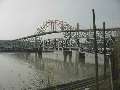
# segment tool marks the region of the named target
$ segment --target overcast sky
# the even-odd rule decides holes
[[[81,26],[81,28],[89,28],[92,23],[92,16],[91,9],[94,8],[96,13],[96,17],[97,19],[96,21],[97,27],[102,27],[102,22],[105,21],[106,21],[107,27],[120,27],[120,0],[0,0],[0,39],[13,39],[18,38],[24,36],[33,34],[36,30],[37,27],[42,24],[42,22],[47,20],[48,19],[61,19],[66,21],[71,24],[76,24],[74,23],[79,22]]]

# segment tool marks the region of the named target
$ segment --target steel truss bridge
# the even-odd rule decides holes
[[[94,53],[94,40],[93,35],[94,37],[94,33],[93,29],[84,29],[84,30],[79,28],[79,23],[77,23],[75,27],[74,27],[66,22],[65,22],[61,20],[47,20],[47,21],[43,23],[43,25],[37,28],[37,32],[36,32],[32,35],[20,38],[14,40],[10,40],[4,43],[3,46],[0,46],[0,52],[37,52],[38,54],[42,54],[42,52],[56,51],[59,50],[63,51],[64,56],[64,60],[65,59],[68,52],[70,58],[71,56],[71,52],[72,50],[76,50],[82,52]],[[95,84],[95,80],[94,78],[90,78],[82,81],[77,81],[66,84],[56,86],[58,90],[72,90],[76,89],[81,90],[82,88],[94,86]],[[117,40],[120,35],[120,28],[107,28],[106,30],[105,28],[105,33],[106,47],[107,53],[109,53],[112,47],[113,42]],[[104,51],[104,42],[103,29],[101,28],[97,29],[96,28],[97,39],[98,53],[103,53]],[[49,87],[49,90],[56,90],[56,88],[54,87]],[[48,90],[48,88],[47,88],[43,90]]]
[[[46,51],[63,50],[78,50],[87,52],[94,53],[93,44],[94,40],[93,36],[94,32],[93,29],[88,29],[84,30],[79,28],[79,23],[74,27],[66,22],[65,22],[61,20],[47,20],[47,21],[43,23],[43,25],[37,28],[37,32],[35,34],[28,36],[20,38],[13,40],[7,41],[3,47],[1,49],[0,47],[0,51],[11,51],[15,52],[20,51],[27,51],[29,52],[44,51],[42,52]],[[116,40],[117,36],[118,38],[120,34],[120,28],[107,28],[105,32],[107,50],[109,51],[114,40]],[[98,48],[98,52],[102,53],[103,49],[103,29],[97,29],[97,38]],[[51,35],[50,38],[44,38],[48,36],[46,35]],[[59,34],[61,35],[58,35]]]

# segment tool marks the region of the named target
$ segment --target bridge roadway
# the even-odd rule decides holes
[[[46,87],[48,88],[38,89],[41,90],[85,90],[85,88],[91,88],[95,88],[96,82],[96,81],[95,77],[90,77],[92,78],[89,78],[81,80],[76,80],[78,81],[71,82],[64,84],[54,86]],[[99,85],[103,84],[104,81],[108,79],[106,79],[105,80],[103,76],[100,76],[99,79]],[[108,75],[107,78],[109,77]],[[91,89],[91,90],[92,90],[93,89]]]
[[[80,29],[78,30],[67,30],[63,31],[65,30],[61,31],[63,30],[59,31],[54,31],[44,32],[33,35],[28,36],[17,39],[15,39],[15,41],[17,40],[26,39],[38,36],[43,36],[44,35],[56,33],[67,32],[86,32],[86,33],[90,31],[94,32],[93,31],[93,29],[86,29],[84,30]],[[105,30],[107,31],[120,31],[120,28],[109,28],[107,29]],[[97,29],[97,31],[103,31],[103,29]],[[13,41],[14,41],[14,40],[13,40]]]
[[[13,49],[12,48],[10,49],[11,48],[7,49],[9,48],[1,49],[0,52],[22,52],[35,53],[40,53],[49,52],[62,51],[78,51],[84,53],[90,53],[94,54],[94,50],[89,48],[79,49],[81,48],[74,47],[68,48],[64,48],[60,47],[62,48],[55,48],[47,49],[47,48],[43,50],[42,48],[40,49],[36,48],[28,49],[24,49],[26,48],[22,49],[21,48],[19,49],[15,49],[17,48]],[[98,48],[98,53],[101,54],[103,54],[103,50],[99,49]],[[106,52],[108,55],[110,53],[110,49],[109,48]]]
[[[7,43],[5,44],[8,45],[4,48],[8,47],[11,48],[17,48],[14,50],[15,49],[11,50],[12,49],[0,50],[2,51],[6,51],[8,52],[15,51],[19,52],[17,51],[22,52],[20,51],[30,52],[37,52],[37,49],[33,49],[36,48],[46,48],[44,47],[50,48],[51,46],[55,48],[54,49],[57,47],[64,48],[64,47],[71,48],[71,50],[76,50],[76,46],[78,49],[78,47],[82,49],[85,49],[81,51],[92,53],[93,53],[95,52],[91,49],[88,48],[93,48],[93,39],[91,39],[87,41],[87,38],[89,34],[89,32],[93,32],[93,29],[89,29],[83,30],[78,29],[76,30],[67,30],[51,31],[41,32],[34,35],[32,35],[20,38],[10,41]],[[49,34],[57,33],[61,33],[62,32],[82,32],[78,34],[80,35],[80,37],[74,36],[77,38],[73,38],[69,39],[71,35],[67,37],[69,38],[65,39],[67,38],[61,39],[55,39],[57,38],[46,40],[48,39],[44,40],[43,40],[39,37],[38,39],[38,36],[42,36]],[[120,31],[120,28],[112,28],[110,29],[106,29],[106,33],[107,31],[110,32],[114,31],[116,32]],[[99,43],[100,41],[101,40],[101,42],[98,46],[98,49],[101,48],[104,48],[102,47],[101,47],[103,43],[102,44],[103,40],[101,39],[100,40],[98,40]],[[97,29],[98,33],[102,35],[103,31],[102,29]],[[81,38],[86,38],[86,42],[85,43],[81,43]],[[108,44],[112,42],[111,41],[107,39],[108,43],[107,41],[108,46],[110,45]],[[98,50],[98,52],[99,53],[104,53],[100,51],[102,50]],[[43,52],[46,50],[42,50]],[[83,48],[85,47],[88,49]],[[107,34],[106,34],[106,35],[110,36]],[[110,47],[108,47],[106,47],[108,48]],[[53,51],[52,49],[51,51]],[[109,38],[110,40],[110,37]]]

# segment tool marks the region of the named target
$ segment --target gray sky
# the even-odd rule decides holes
[[[48,19],[61,19],[66,21],[70,23],[70,24],[74,24],[77,22],[79,22],[81,26],[81,28],[89,28],[92,23],[92,16],[91,9],[94,8],[96,12],[96,16],[97,20],[96,21],[97,27],[102,27],[102,22],[105,21],[106,21],[107,27],[119,27],[120,25],[120,0],[0,0],[0,39],[13,39],[18,38],[24,36],[33,34],[36,30],[37,27],[42,24],[42,22],[47,20]]]

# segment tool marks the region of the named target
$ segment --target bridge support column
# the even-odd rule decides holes
[[[71,63],[72,59],[72,51],[69,51],[69,60]]]
[[[106,55],[106,67],[109,67],[109,62],[110,56],[108,55]]]
[[[38,51],[38,58],[41,59],[42,59],[42,48],[39,48]]]
[[[43,39],[43,43],[42,48],[43,46],[43,51],[45,51],[45,41]]]
[[[42,59],[42,51],[38,52],[38,58],[41,59]]]
[[[30,53],[28,51],[25,55],[26,60],[29,60]]]
[[[85,64],[85,53],[83,53],[78,50],[77,52],[76,50],[76,56],[75,60],[80,63]]]
[[[63,51],[64,61],[65,63],[67,60],[67,52],[65,51]]]
[[[38,59],[38,54],[39,53],[35,52],[35,61],[34,59],[35,63]]]
[[[60,50],[59,41],[58,43],[58,52]]]
[[[79,52],[79,59],[81,62],[81,63],[85,64],[85,53],[83,53]]]
[[[35,61],[37,61],[41,59],[42,59],[42,52],[35,52]]]
[[[42,48],[36,48],[35,51],[36,51],[35,54],[35,61],[37,61],[42,58]]]
[[[75,58],[77,61],[82,63],[85,64],[85,53],[83,53],[78,50],[77,52],[76,50],[76,58]]]
[[[72,51],[67,50],[63,50],[64,62],[68,61],[67,60],[67,57],[70,57],[68,58],[70,62],[71,60],[72,62]]]

